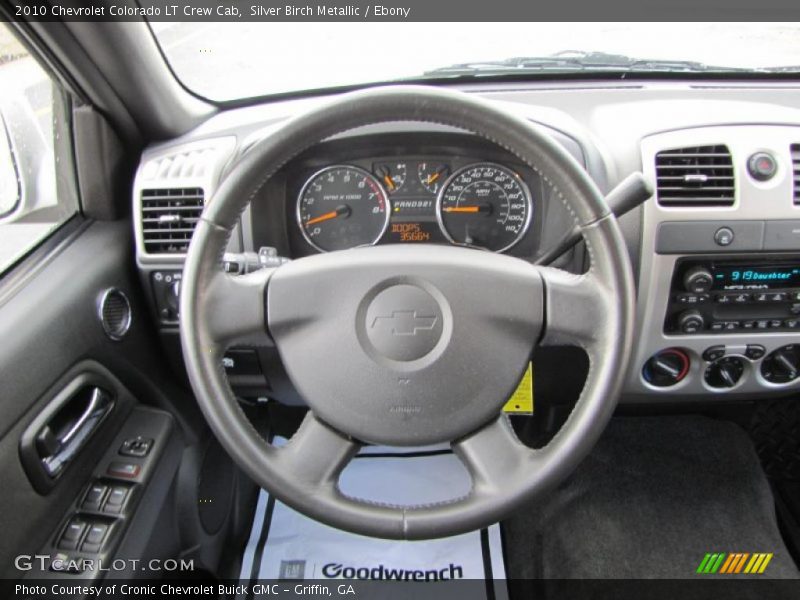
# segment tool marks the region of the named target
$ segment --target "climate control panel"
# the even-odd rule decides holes
[[[665,334],[678,335],[740,333],[755,333],[800,330],[800,257],[758,261],[745,261],[686,259],[678,261],[675,265],[663,328]]]

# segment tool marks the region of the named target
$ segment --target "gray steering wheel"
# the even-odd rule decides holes
[[[230,455],[252,479],[290,507],[332,526],[370,536],[399,539],[426,539],[470,531],[497,521],[567,477],[596,442],[614,410],[628,362],[633,329],[634,289],[629,258],[616,222],[595,185],[571,156],[533,125],[466,94],[421,86],[374,88],[344,95],[331,103],[293,119],[249,151],[224,180],[198,223],[186,258],[180,305],[182,346],[189,378],[207,422]],[[391,121],[431,122],[462,128],[501,146],[541,174],[572,213],[585,241],[592,265],[583,276],[534,265],[516,258],[461,247],[395,245],[354,249],[313,256],[241,276],[231,276],[221,270],[222,255],[240,213],[276,171],[302,151],[323,140],[356,127]],[[464,464],[473,481],[470,494],[446,503],[410,506],[383,505],[346,496],[338,487],[339,475],[364,442],[413,447],[447,441]],[[559,433],[542,449],[530,449],[518,440],[501,409],[519,381],[536,345],[580,345],[588,355],[590,366],[583,392]],[[221,363],[224,350],[233,345],[276,345],[289,377],[310,408],[299,430],[284,447],[273,447],[264,441],[237,404]],[[416,335],[392,335],[392,328],[373,326],[398,311],[417,313],[433,324]]]

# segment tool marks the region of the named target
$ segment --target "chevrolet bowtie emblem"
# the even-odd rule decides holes
[[[437,316],[421,315],[415,310],[394,310],[390,316],[379,316],[375,317],[370,328],[387,327],[391,327],[391,334],[397,336],[412,336],[416,335],[418,331],[430,331],[435,327],[437,320]]]

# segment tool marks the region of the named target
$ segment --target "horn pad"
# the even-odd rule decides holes
[[[518,384],[540,333],[543,316],[543,286],[537,270],[522,260],[472,249],[424,246],[388,246],[356,249],[319,255],[281,266],[270,279],[267,296],[267,325],[291,380],[303,398],[322,420],[361,441],[402,446],[428,444],[456,439],[483,425],[496,415]]]

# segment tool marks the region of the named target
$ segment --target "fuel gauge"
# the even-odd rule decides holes
[[[433,194],[438,194],[441,185],[448,177],[450,170],[448,165],[440,163],[421,162],[418,166],[418,176],[420,182],[426,190]]]
[[[375,166],[375,173],[383,185],[390,194],[397,192],[405,183],[407,175],[407,165],[403,162],[396,163],[382,163]]]

